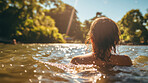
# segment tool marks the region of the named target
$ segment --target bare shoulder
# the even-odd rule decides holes
[[[73,57],[70,63],[78,65],[76,64],[78,64],[78,60],[81,59],[79,58],[83,56],[81,55]]]
[[[77,57],[73,57],[71,61],[70,62],[70,63],[74,64],[78,64],[76,63]]]
[[[131,58],[127,55],[112,55],[113,58],[120,58],[118,57],[123,58]]]
[[[90,53],[84,55],[80,55],[73,57],[70,63],[74,64],[78,64],[87,63],[84,61],[89,61],[87,60],[92,59],[92,54]]]
[[[129,56],[127,55],[112,55],[111,59],[111,63],[115,65],[124,66],[131,66],[132,64],[132,62]]]

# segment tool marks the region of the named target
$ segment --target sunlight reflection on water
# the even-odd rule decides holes
[[[37,82],[41,83],[43,82],[47,83],[54,82],[99,82],[104,83],[109,82],[113,83],[118,82],[130,82],[134,83],[137,82],[146,83],[148,80],[148,46],[132,46],[120,45],[116,48],[118,49],[117,53],[122,55],[124,54],[129,55],[129,56],[132,60],[134,65],[130,67],[122,67],[116,66],[112,68],[114,69],[101,70],[98,66],[92,65],[75,65],[69,64],[70,60],[75,56],[85,54],[91,52],[91,46],[89,46],[87,52],[86,50],[87,46],[84,44],[22,44],[14,45],[4,44],[0,44],[0,83],[12,83],[10,82],[17,83],[15,82],[22,83],[31,82],[35,83]]]

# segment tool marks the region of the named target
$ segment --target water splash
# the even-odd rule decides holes
[[[53,74],[61,77],[70,78],[74,78],[76,82],[76,79],[84,79],[80,81],[83,82],[92,82],[94,83],[98,80],[105,79],[106,76],[97,70],[98,67],[95,65],[81,65],[67,64],[60,64],[48,62],[38,61],[41,63],[45,64],[46,66],[49,70],[51,69],[50,66],[53,66],[58,68],[66,72],[67,73],[69,74],[67,75],[68,74],[58,73]]]

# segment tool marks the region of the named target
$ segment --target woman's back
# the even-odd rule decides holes
[[[89,38],[88,38],[92,45],[92,52],[94,53],[84,55],[82,56],[77,56],[72,59],[71,63],[76,64],[93,64],[101,66],[113,65],[128,66],[132,65],[131,59],[127,56],[123,55],[123,56],[116,55],[112,55],[111,52],[111,51],[115,53],[116,53],[116,45],[118,44],[119,40],[120,31],[119,31],[118,27],[114,21],[106,17],[101,17],[96,19],[92,22],[92,23],[90,27],[89,36]]]
[[[103,61],[100,59],[93,56],[93,53],[89,53],[89,54],[77,56],[72,59],[71,62],[73,64],[77,64],[75,65],[82,64],[86,64],[84,65],[91,64],[92,64],[100,66],[110,65],[115,66],[115,65],[122,66],[131,66],[132,64],[132,62],[130,58],[126,55],[112,55],[109,60],[109,62]]]

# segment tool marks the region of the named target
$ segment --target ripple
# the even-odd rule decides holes
[[[86,51],[87,47],[85,44],[30,44],[6,45],[2,44],[1,46],[0,44],[0,74],[1,78],[0,79],[2,83],[10,82],[19,83],[24,83],[29,82],[36,83],[41,82],[46,83],[61,82],[76,82],[80,83],[87,82],[102,82],[106,83],[115,82],[119,82],[124,83],[128,82],[135,83],[133,82],[141,83],[139,82],[146,83],[148,75],[148,46],[131,46],[123,45],[117,46],[118,51],[116,52],[122,55],[126,54],[127,55],[131,58],[134,64],[133,66],[129,67],[118,67],[116,66],[111,69],[101,70],[98,66],[92,65],[77,65],[69,64],[70,60],[75,56],[85,54],[88,52],[91,52],[91,45],[89,45],[87,50]]]

